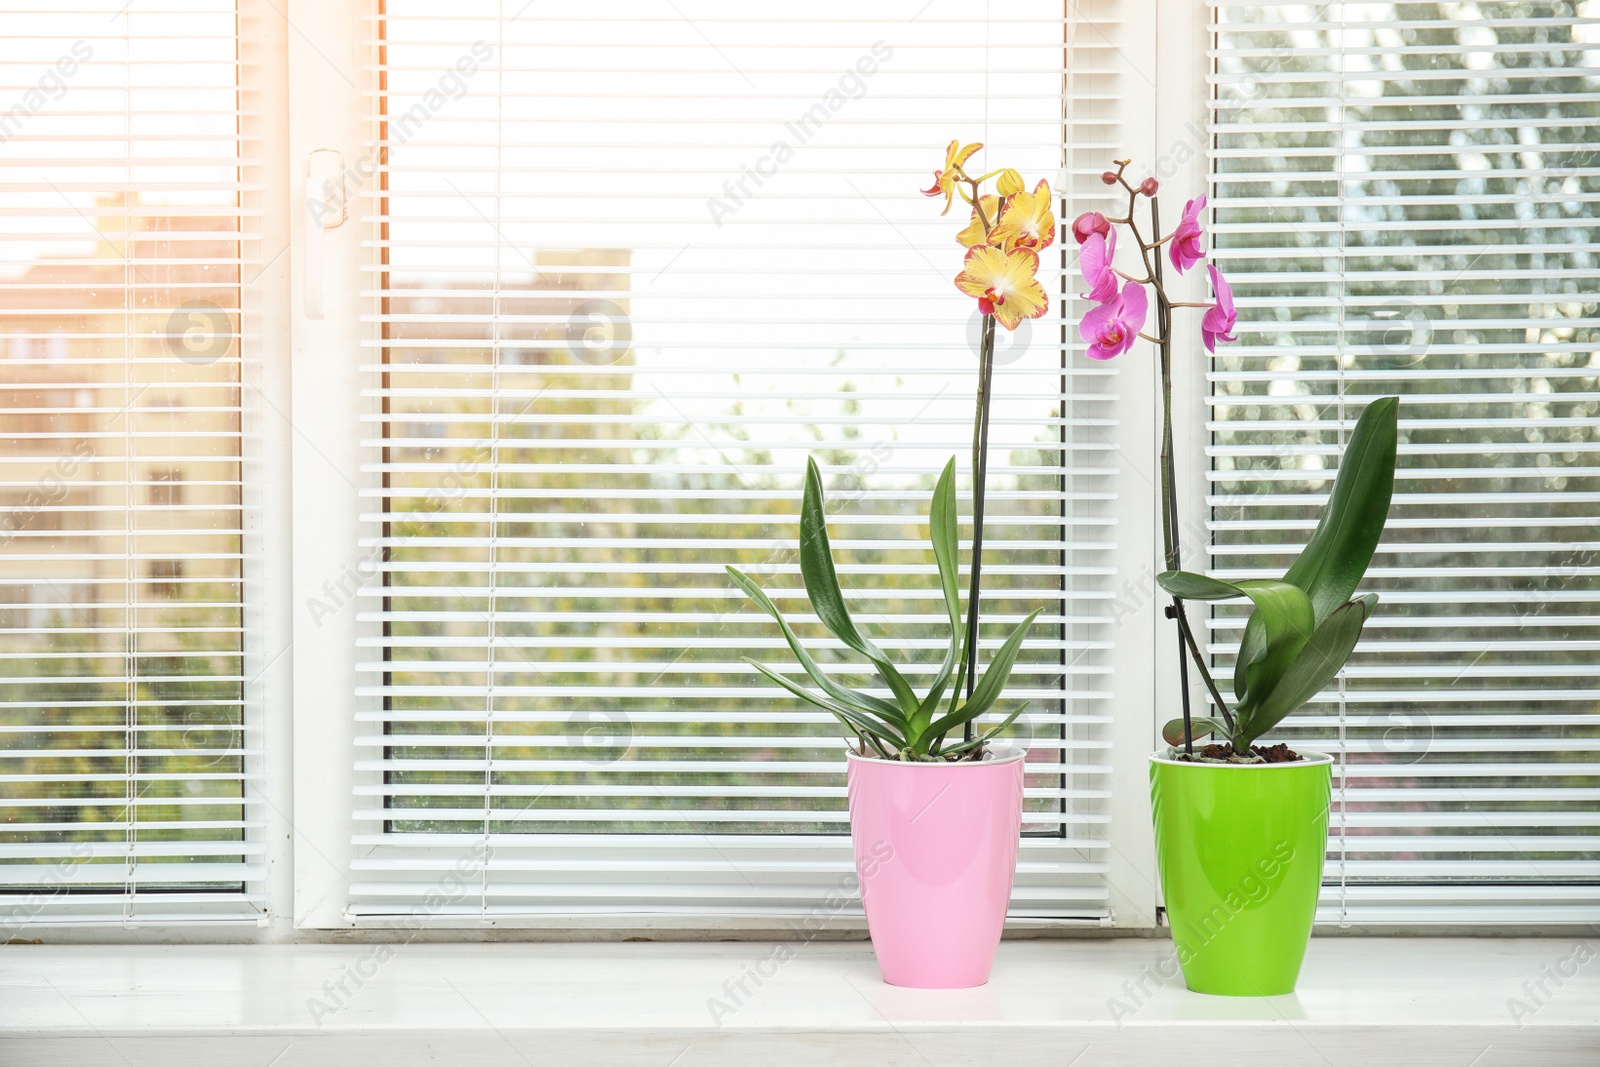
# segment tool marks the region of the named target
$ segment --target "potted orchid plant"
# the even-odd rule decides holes
[[[1037,277],[1039,253],[1056,239],[1051,193],[1044,180],[1027,190],[1019,173],[1008,168],[970,177],[964,167],[982,145],[952,142],[926,196],[943,197],[947,214],[957,195],[972,208],[970,222],[956,237],[967,253],[955,286],[978,302],[982,322],[972,460],[973,522],[965,615],[961,597],[955,458],[946,464],[934,487],[929,516],[930,538],[951,635],[945,654],[927,689],[919,693],[890,658],[858,628],[843,598],[831,554],[821,473],[814,459],[807,464],[800,520],[799,560],[807,596],[821,624],[849,650],[868,661],[888,696],[843,687],[821,668],[767,594],[746,574],[730,565],[728,575],[777,625],[813,689],[760,662],[746,660],[778,686],[835,717],[847,736],[847,786],[854,853],[869,930],[885,982],[928,989],[967,987],[986,983],[1001,935],[1013,881],[1021,827],[1025,750],[995,742],[1022,709],[980,728],[979,720],[1001,697],[1038,609],[1013,630],[980,672],[978,638],[988,420],[997,327],[1014,331],[1023,319],[1044,315],[1049,301]]]
[[[1190,990],[1227,995],[1278,995],[1293,991],[1311,932],[1326,850],[1332,760],[1329,755],[1256,744],[1262,735],[1324,690],[1346,664],[1378,597],[1354,595],[1380,541],[1391,502],[1398,437],[1398,397],[1374,398],[1363,411],[1344,450],[1331,493],[1308,543],[1282,578],[1226,581],[1182,570],[1171,430],[1174,310],[1201,308],[1200,334],[1207,352],[1235,339],[1237,316],[1229,283],[1214,263],[1205,263],[1214,296],[1210,303],[1177,302],[1168,294],[1163,259],[1180,275],[1207,261],[1202,222],[1206,197],[1189,200],[1171,232],[1161,232],[1158,182],[1149,177],[1136,186],[1124,176],[1130,161],[1118,160],[1101,178],[1126,194],[1126,210],[1118,217],[1088,211],[1071,226],[1092,307],[1079,323],[1089,358],[1110,359],[1130,351],[1141,337],[1155,345],[1164,401],[1159,473],[1165,569],[1157,580],[1173,599],[1165,614],[1177,624],[1182,714],[1161,731],[1169,747],[1150,757],[1154,828],[1162,887],[1181,967]],[[1232,672],[1233,703],[1223,696],[1187,618],[1185,602],[1248,598],[1252,605]],[[1212,700],[1211,714],[1196,717],[1190,710],[1186,668],[1192,663]],[[1134,264],[1131,273],[1117,266],[1119,232]],[[1154,303],[1153,333],[1144,332]],[[1195,748],[1208,735],[1214,743]]]

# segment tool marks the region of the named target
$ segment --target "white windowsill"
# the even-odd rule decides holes
[[[388,946],[7,946],[0,957],[0,1063],[134,1067],[355,1065],[628,1064],[681,1067],[711,1064],[1027,1065],[1270,1065],[1530,1067],[1600,1063],[1600,939],[1314,939],[1296,996],[1258,1000],[1204,997],[1146,977],[1171,960],[1171,942],[1150,939],[1005,942],[989,986],[966,991],[917,991],[884,986],[866,943],[405,944]],[[1585,943],[1590,957],[1560,986],[1544,977],[1548,998],[1518,1026],[1507,1003],[1567,960]],[[745,998],[731,984],[758,965],[770,972],[785,951],[793,954]],[[713,997],[734,1010],[714,1022]],[[313,998],[332,1010],[313,1019]],[[1125,1014],[1113,1018],[1112,997],[1120,998]]]

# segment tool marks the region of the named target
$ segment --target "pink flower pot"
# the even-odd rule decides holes
[[[986,984],[1001,936],[1015,871],[1020,834],[1026,752],[1018,749],[992,747],[985,761],[961,763],[910,763],[849,756],[847,777],[851,829],[857,870],[871,938],[885,983],[918,988],[964,988]]]

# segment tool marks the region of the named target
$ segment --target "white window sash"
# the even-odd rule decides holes
[[[362,485],[371,451],[361,448],[362,422],[378,412],[370,381],[361,371],[363,345],[372,342],[372,299],[355,296],[370,285],[373,250],[357,220],[323,232],[319,240],[304,245],[308,215],[297,209],[292,223],[303,246],[294,258],[294,345],[295,687],[295,922],[304,929],[411,924],[418,916],[378,908],[352,909],[350,898],[381,899],[388,893],[415,894],[416,869],[481,878],[472,840],[435,852],[419,866],[391,847],[375,850],[362,840],[372,824],[351,821],[352,799],[365,780],[354,771],[358,734],[374,727],[357,721],[361,710],[354,652],[366,631],[355,619],[354,583],[371,548],[360,544],[371,535],[352,484]],[[1106,856],[1109,915],[1117,926],[1142,927],[1154,923],[1155,894],[1144,758],[1154,744],[1151,671],[1141,635],[1154,629],[1154,596],[1130,590],[1119,625],[1112,667],[1118,679],[1108,734],[1115,751],[1134,755],[1113,765],[1114,788]],[[344,157],[352,221],[372,208],[360,200],[363,164],[373,156],[368,124],[372,101],[349,91],[350,67],[329,63],[324,57],[363,56],[374,24],[324,20],[296,22],[305,31],[289,50],[294,112],[290,151],[292,181],[302,181],[311,152],[332,149]],[[623,847],[635,858],[687,870],[730,849],[754,856],[799,848],[830,869],[848,870],[848,841],[716,839],[711,845],[662,837],[635,841],[602,834],[602,839],[529,841],[519,853],[535,866],[574,870],[586,855],[603,859]],[[759,887],[748,907],[697,908],[691,896],[652,907],[493,918],[496,925],[572,927],[771,929],[786,916],[761,905]],[[1124,117],[1153,102],[1143,87],[1153,70],[1123,76],[1132,104],[1089,108],[1075,123],[1101,135],[1095,151],[1076,150],[1070,164],[1080,174],[1079,191],[1096,192],[1112,125],[1134,128]],[[1111,409],[1137,439],[1150,437],[1150,367],[1129,362]],[[1137,490],[1118,494],[1116,519],[1128,538],[1117,558],[1152,552],[1155,495]],[[320,243],[323,317],[306,317],[304,257]],[[484,915],[476,898],[453,915],[448,904],[425,908],[430,923],[482,926]],[[1154,458],[1130,449],[1117,459],[1154,470]],[[1116,62],[1116,50],[1101,46],[1093,72]],[[333,613],[306,608],[313,601],[337,607]],[[594,881],[603,898],[607,877],[597,873]],[[1098,18],[1119,12],[1102,3]],[[1137,572],[1119,561],[1120,573]]]
[[[1240,51],[1261,69],[1253,76],[1219,62],[1205,97],[1227,102],[1208,127],[1222,141],[1218,161],[1247,166],[1255,151],[1231,140],[1274,98],[1265,90],[1291,82],[1299,91],[1284,124],[1306,135],[1295,160],[1326,160],[1298,177],[1335,189],[1320,202],[1325,217],[1296,225],[1327,241],[1317,249],[1272,250],[1284,258],[1324,258],[1326,266],[1298,277],[1338,293],[1334,316],[1303,328],[1332,336],[1310,354],[1355,360],[1352,372],[1303,369],[1292,343],[1270,350],[1296,359],[1292,370],[1269,369],[1259,354],[1238,371],[1203,362],[1217,371],[1212,382],[1200,382],[1187,410],[1207,418],[1206,407],[1227,405],[1229,386],[1261,387],[1270,374],[1297,392],[1263,399],[1280,411],[1286,403],[1318,408],[1328,467],[1374,388],[1401,393],[1401,476],[1385,542],[1364,587],[1377,578],[1382,598],[1354,660],[1328,692],[1280,725],[1278,738],[1336,755],[1329,861],[1317,921],[1342,926],[1436,924],[1522,927],[1593,921],[1600,913],[1592,804],[1595,742],[1579,735],[1588,716],[1575,702],[1591,703],[1593,663],[1538,660],[1538,652],[1583,653],[1589,642],[1557,630],[1547,634],[1516,617],[1548,605],[1595,602],[1586,537],[1574,531],[1570,550],[1516,532],[1532,525],[1572,531],[1583,515],[1544,518],[1531,511],[1503,521],[1514,533],[1503,549],[1522,558],[1495,558],[1473,527],[1495,525],[1496,505],[1540,502],[1536,493],[1493,492],[1456,467],[1435,474],[1459,481],[1448,498],[1424,500],[1438,485],[1407,454],[1482,456],[1468,467],[1490,467],[1502,445],[1465,439],[1440,444],[1429,435],[1449,427],[1448,395],[1421,396],[1442,380],[1477,375],[1498,381],[1487,393],[1559,402],[1560,395],[1514,392],[1531,378],[1595,374],[1591,368],[1537,367],[1536,355],[1573,345],[1528,336],[1519,316],[1506,323],[1473,312],[1485,302],[1537,306],[1544,276],[1557,285],[1576,276],[1580,294],[1592,288],[1591,271],[1514,269],[1499,275],[1469,255],[1465,268],[1429,248],[1449,243],[1448,231],[1472,225],[1451,217],[1390,219],[1382,228],[1415,241],[1375,248],[1370,213],[1397,201],[1348,190],[1368,175],[1341,163],[1370,154],[1432,156],[1434,170],[1472,147],[1453,141],[1422,146],[1375,147],[1341,136],[1348,129],[1366,137],[1379,125],[1347,112],[1404,96],[1379,97],[1373,88],[1398,79],[1439,87],[1434,103],[1468,102],[1487,93],[1474,118],[1451,117],[1421,130],[1534,130],[1498,107],[1513,102],[1548,106],[1536,129],[1552,133],[1517,147],[1590,161],[1577,167],[1592,175],[1592,152],[1562,146],[1560,134],[1594,120],[1554,116],[1553,105],[1575,94],[1523,94],[1517,90],[1541,69],[1473,67],[1472,58],[1523,52],[1535,58],[1560,42],[1498,43],[1487,16],[1462,26],[1462,44],[1436,50],[1450,57],[1467,57],[1466,69],[1401,70],[1378,58],[1397,55],[1398,29],[1456,25],[1441,3],[1437,19],[1383,25],[1375,50],[1366,32],[1375,8],[1341,3],[1298,10],[1292,63],[1259,31],[1281,29],[1261,7],[1212,2],[1213,21],[1234,23]],[[1285,227],[1273,219],[1242,223],[1237,213],[1285,203],[1285,197],[1220,169],[1212,189],[1212,206],[1225,210],[1219,268],[1234,279],[1234,291],[1246,319],[1274,295],[1229,262],[1256,257],[1250,239]],[[1219,463],[1219,473],[1207,481],[1209,460],[1194,474],[1219,509],[1230,506],[1219,483],[1253,481],[1271,491],[1268,477],[1220,474],[1220,463],[1247,456],[1253,468],[1281,466],[1269,445],[1201,440]],[[1511,246],[1528,257],[1572,248],[1537,236],[1582,219],[1484,218],[1479,227],[1491,235],[1517,229],[1532,236]],[[1208,561],[1214,573],[1242,578],[1245,549],[1225,526],[1241,516],[1227,513],[1212,525],[1225,548]],[[1220,611],[1206,622],[1212,650],[1226,657],[1238,646],[1236,611]],[[1385,273],[1395,284],[1378,295],[1368,291],[1375,268],[1345,272],[1354,258],[1424,262]],[[1401,198],[1410,207],[1506,202],[1467,190]],[[1451,357],[1475,344],[1485,355],[1522,354],[1522,371],[1495,362],[1463,370]],[[1461,170],[1462,175],[1493,180],[1541,177],[1558,164],[1524,162],[1521,170]],[[1543,592],[1488,587],[1499,575],[1536,576],[1541,567],[1556,585]],[[1495,468],[1522,488],[1554,466]],[[1504,451],[1565,452],[1557,437],[1549,443],[1507,439]],[[1440,559],[1414,564],[1419,549],[1405,535],[1422,527]],[[1409,332],[1392,345],[1373,342],[1387,314]],[[1418,515],[1419,506],[1478,505],[1446,520]],[[1531,17],[1559,34],[1591,27],[1540,13]],[[1450,294],[1427,286],[1462,281],[1501,289]],[[1573,725],[1567,737],[1530,735],[1529,727]],[[1417,578],[1415,586],[1382,592],[1383,578]],[[1284,490],[1283,495],[1323,494],[1332,483]],[[1462,340],[1514,327],[1517,339]],[[1493,402],[1485,393],[1463,391],[1457,402]],[[1292,540],[1305,533],[1273,530],[1263,540]],[[1260,344],[1260,330],[1240,330],[1242,345]],[[1432,587],[1427,580],[1458,577],[1461,587]],[[1231,424],[1212,410],[1212,427],[1224,434]],[[1531,334],[1547,322],[1526,310]],[[1525,645],[1525,662],[1510,662],[1508,652]],[[1594,67],[1558,68],[1591,79]],[[1572,453],[1588,454],[1592,440],[1573,443]],[[1441,617],[1430,626],[1426,607],[1437,605]],[[1395,638],[1396,623],[1413,619],[1402,638]],[[1304,59],[1343,76],[1296,65]],[[1560,420],[1546,422],[1545,433],[1561,432]],[[1586,320],[1548,320],[1552,329]],[[1522,420],[1499,420],[1519,432]]]
[[[239,338],[226,358],[238,361],[237,386],[208,386],[208,397],[229,393],[238,397],[238,451],[242,651],[235,654],[242,699],[241,765],[241,840],[204,844],[217,861],[169,866],[200,881],[239,882],[238,887],[150,891],[163,871],[139,857],[174,850],[147,833],[129,844],[124,887],[105,877],[106,868],[75,867],[79,851],[38,868],[37,890],[24,896],[6,895],[0,926],[17,937],[47,925],[52,939],[142,939],[181,925],[190,938],[232,940],[260,938],[292,891],[286,862],[289,827],[288,761],[287,754],[287,614],[268,591],[287,587],[287,540],[275,526],[287,513],[287,422],[266,417],[265,399],[287,410],[286,367],[269,356],[287,347],[282,255],[288,244],[281,222],[283,138],[287,130],[281,19],[263,18],[262,0],[239,0],[235,13],[209,13],[204,32],[224,36],[238,32],[238,50],[224,46],[239,80],[226,109],[238,108],[240,202],[217,213],[242,219],[238,262]],[[76,107],[92,120],[106,93],[74,105],[74,85],[109,88],[104,65],[115,54],[123,34],[147,41],[160,12],[97,5],[85,14],[75,53],[86,62],[69,76],[60,100],[46,101],[51,110]],[[46,118],[32,132],[46,137],[11,141],[9,156],[45,156],[59,143]],[[199,502],[178,498],[183,488],[159,490],[165,472],[155,471],[151,490],[130,507],[139,510]],[[156,285],[137,262],[129,268],[138,289],[147,292]],[[7,870],[8,887],[28,883],[21,866]],[[73,192],[75,176],[68,163],[55,177]],[[151,346],[135,338],[140,358],[151,358]],[[153,178],[156,189],[180,177]],[[98,59],[100,71],[77,77]],[[11,63],[12,81],[26,67]]]

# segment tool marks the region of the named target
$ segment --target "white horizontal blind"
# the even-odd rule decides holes
[[[1600,361],[1596,293],[1600,59],[1600,8],[1539,3],[1216,5],[1213,103],[1215,240],[1241,309],[1240,343],[1222,348],[1212,366],[1213,568],[1221,576],[1280,574],[1312,526],[1343,440],[1368,397],[1402,394],[1400,468],[1388,531],[1365,585],[1383,600],[1340,684],[1286,723],[1276,737],[1339,754],[1323,920],[1352,922],[1591,922],[1600,917],[1600,543],[1600,419]],[[1218,611],[1211,647],[1226,657],[1237,645],[1239,613]]]
[[[357,921],[519,922],[554,916],[697,923],[856,913],[847,831],[843,744],[832,722],[763,681],[741,655],[796,672],[777,631],[723,576],[729,562],[751,571],[842,681],[877,686],[809,612],[794,556],[802,467],[809,451],[823,466],[841,575],[859,619],[926,681],[946,640],[924,517],[935,473],[953,453],[968,467],[976,367],[976,312],[953,288],[965,215],[918,195],[952,137],[990,142],[985,159],[1054,180],[1061,165],[1065,28],[1059,4],[997,0],[991,11],[906,2],[877,13],[844,3],[768,9],[608,0],[582,8],[389,0],[373,25],[374,135],[364,217],[373,247],[368,539],[352,916]],[[1055,306],[1002,354],[994,406],[983,645],[991,650],[1033,606],[1046,608],[1012,683],[1030,749],[1026,836],[1013,908],[1016,917],[1104,920],[1108,613],[1111,529],[1110,369],[1068,364],[1060,315],[1061,246],[1046,254],[1041,277]],[[1106,100],[1116,24],[1089,19],[1074,84],[1089,99]]]
[[[0,52],[0,193],[0,495],[0,926],[73,922],[136,923],[254,919],[261,871],[245,768],[258,734],[243,721],[239,294],[250,235],[244,219],[236,9],[230,0],[81,0],[57,4],[6,2]]]

